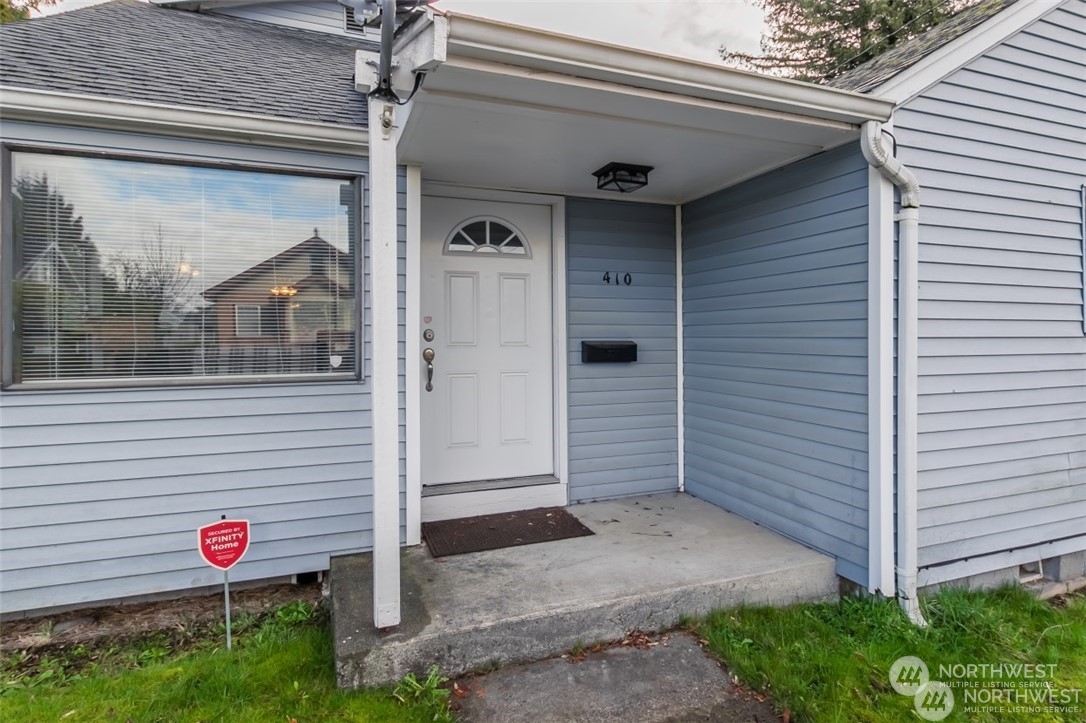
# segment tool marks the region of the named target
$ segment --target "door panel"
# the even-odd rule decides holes
[[[422,328],[434,332],[433,340],[422,345],[434,350],[432,391],[422,392],[422,480],[424,485],[553,474],[553,370],[551,302],[551,207],[426,196],[423,200],[422,249]],[[426,378],[426,364],[419,359],[418,371]]]

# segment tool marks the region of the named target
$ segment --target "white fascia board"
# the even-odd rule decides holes
[[[149,0],[152,4],[189,10],[212,9],[236,7],[252,5],[262,5],[286,2],[293,0]]]
[[[116,130],[255,144],[332,153],[365,153],[370,140],[366,129],[212,110],[9,87],[0,87],[0,119],[19,120],[70,125],[107,130]]]
[[[1065,3],[1046,0],[1023,0],[1003,10],[963,35],[934,51],[868,93],[872,96],[891,101],[896,105],[904,104],[929,88],[984,54],[1010,37]]]
[[[442,16],[449,22],[447,55],[476,59],[668,93],[790,113],[798,115],[855,124],[870,120],[887,121],[894,106],[881,98],[684,59],[650,53],[627,47],[602,43],[474,17],[449,13]]]

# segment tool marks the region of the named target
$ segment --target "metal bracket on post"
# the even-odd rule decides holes
[[[395,106],[390,103],[386,103],[383,108],[378,121],[383,140],[389,140],[393,132],[395,120]]]

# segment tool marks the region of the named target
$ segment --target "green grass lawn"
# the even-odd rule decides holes
[[[890,685],[889,669],[899,656],[917,656],[928,665],[933,679],[951,683],[956,700],[948,721],[1086,721],[1086,597],[1077,595],[1053,603],[1040,601],[1019,588],[1007,588],[985,593],[948,590],[924,601],[924,613],[930,626],[922,630],[910,625],[892,600],[846,599],[836,605],[802,605],[786,609],[750,608],[714,613],[697,625],[697,632],[744,683],[771,696],[780,711],[789,710],[794,720],[821,723],[841,721],[876,722],[923,720],[913,708],[913,698],[898,694]],[[965,683],[974,691],[984,675],[939,676],[939,667],[960,664],[1054,664],[1054,677],[1048,680],[1057,696],[1055,710],[981,711],[978,707],[1016,707],[1001,701],[981,706],[987,693],[974,694],[971,711],[964,711]],[[1027,677],[1004,668],[1014,688]]]
[[[947,721],[1083,721],[1086,713],[1086,596],[1072,596],[1058,603],[1040,602],[1021,589],[1011,588],[985,593],[947,591],[923,603],[929,627],[921,630],[908,623],[893,601],[846,599],[837,604],[801,605],[786,609],[750,608],[714,613],[694,627],[712,649],[746,685],[769,694],[780,710],[789,710],[794,721],[920,722],[911,698],[896,693],[890,685],[889,670],[895,660],[908,654],[923,659],[938,680],[940,665],[1029,663],[1054,666],[1054,677],[1045,681],[1058,691],[1078,691],[1077,711],[1066,701],[1052,711],[998,713],[964,711],[963,690],[955,687],[956,704]],[[311,721],[448,721],[447,693],[438,679],[405,681],[394,691],[407,702],[398,701],[392,690],[338,691],[334,683],[331,638],[327,618],[303,603],[292,603],[267,616],[239,618],[234,651],[223,649],[221,630],[160,633],[108,647],[60,649],[41,657],[7,656],[0,665],[0,721],[22,721],[205,721],[307,723]]]
[[[253,722],[366,721],[415,722],[445,720],[444,690],[438,691],[436,705],[428,689],[416,687],[420,699],[401,704],[388,689],[342,692],[335,687],[331,638],[327,619],[298,602],[260,620],[241,620],[233,651],[224,650],[222,637],[203,635],[182,651],[174,652],[150,638],[134,645],[90,653],[80,648],[61,652],[27,667],[16,658],[4,660],[0,704],[0,720],[5,722],[86,721]]]

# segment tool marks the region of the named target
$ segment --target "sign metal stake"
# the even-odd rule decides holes
[[[225,610],[226,634],[226,646],[228,651],[232,649],[231,611],[230,608],[230,596],[228,571],[224,569],[224,588]]]
[[[227,520],[223,514],[220,522],[201,527],[197,532],[199,553],[206,563],[223,571],[226,635],[226,650],[232,650],[232,629],[230,595],[228,569],[239,561],[248,549],[250,540],[249,530],[250,526],[248,520]]]

